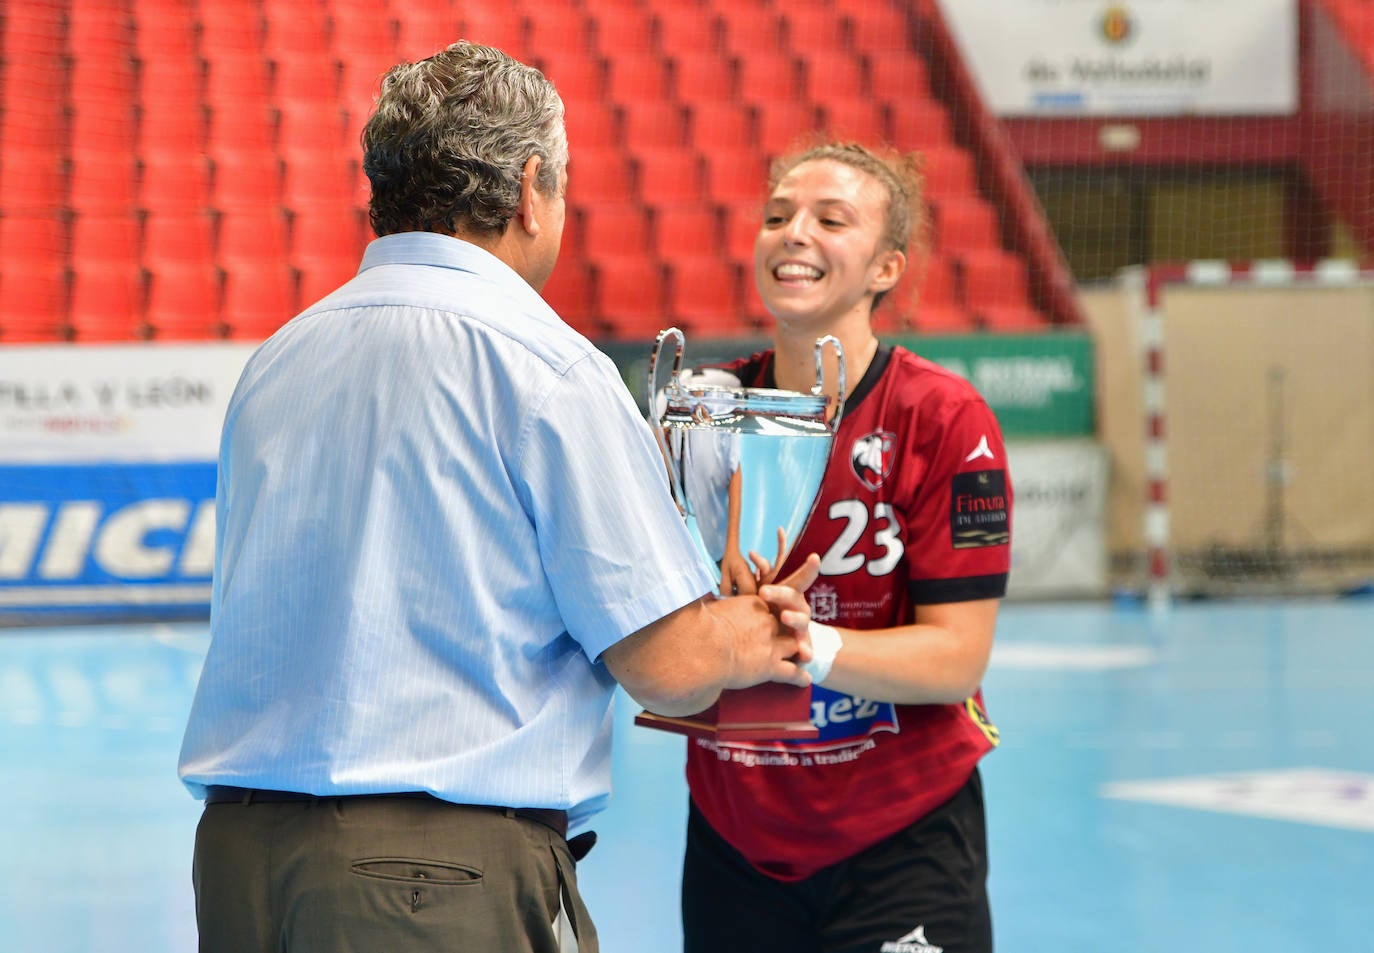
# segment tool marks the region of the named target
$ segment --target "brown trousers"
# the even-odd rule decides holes
[[[563,837],[543,824],[496,809],[455,805],[431,799],[376,797],[278,803],[208,804],[197,827],[193,871],[201,953],[460,953],[598,953],[596,933],[577,889],[573,858]]]

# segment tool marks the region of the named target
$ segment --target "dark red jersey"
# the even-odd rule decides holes
[[[917,605],[996,598],[1004,596],[1010,561],[1011,489],[1000,428],[990,408],[966,380],[904,349],[883,345],[847,403],[813,511],[780,572],[789,574],[810,552],[821,554],[820,577],[807,594],[815,620],[846,628],[882,629],[911,623]],[[812,687],[812,719],[820,737],[804,741],[718,744],[702,738],[688,742],[687,774],[692,797],[710,824],[762,871],[782,880],[799,880],[905,828],[951,797],[968,779],[980,758],[996,744],[996,730],[984,714],[981,692],[958,705],[900,705]],[[725,366],[747,387],[775,387],[771,350]]]

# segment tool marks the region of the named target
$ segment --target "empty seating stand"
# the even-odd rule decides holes
[[[767,318],[752,287],[752,249],[770,161],[819,133],[923,151],[937,254],[921,282],[909,279],[880,310],[884,330],[1030,327],[1040,318],[1028,303],[1025,264],[1001,246],[997,209],[982,198],[973,156],[956,140],[947,109],[933,97],[926,63],[914,50],[902,6],[881,0],[841,0],[796,4],[764,0],[581,0],[577,3],[326,0],[303,5],[290,0],[129,0],[62,17],[23,3],[5,11],[0,74],[0,341],[263,336],[352,275],[369,232],[357,137],[387,69],[401,58],[418,59],[462,37],[493,44],[546,70],[564,98],[573,156],[562,259],[544,295],[573,326],[593,336],[643,337],[672,320],[703,334],[757,333]]]

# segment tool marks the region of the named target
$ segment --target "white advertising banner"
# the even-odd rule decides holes
[[[213,344],[121,344],[104,346],[13,346],[0,349],[0,463],[22,462],[215,460],[223,415],[242,368],[257,345]]]
[[[213,562],[216,462],[221,426],[227,403],[253,345],[207,344],[202,345],[24,346],[0,348],[0,623],[74,614],[96,618],[134,614],[203,613],[208,610]]]
[[[1107,592],[1107,564],[1105,539],[1106,459],[1104,450],[1092,440],[1051,440],[1043,441],[1007,441],[1007,451],[1014,498],[1012,521],[1012,565],[1008,586],[1008,597],[1059,598],[1104,596]]]
[[[940,0],[944,15],[990,109],[1003,116],[1109,116],[1227,114],[1291,114],[1298,103],[1298,0],[1015,0]]]

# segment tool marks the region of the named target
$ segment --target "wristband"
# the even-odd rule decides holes
[[[812,620],[809,624],[809,630],[813,651],[813,657],[811,661],[800,666],[811,675],[813,684],[822,683],[829,674],[836,656],[842,645],[841,636],[835,628]]]

